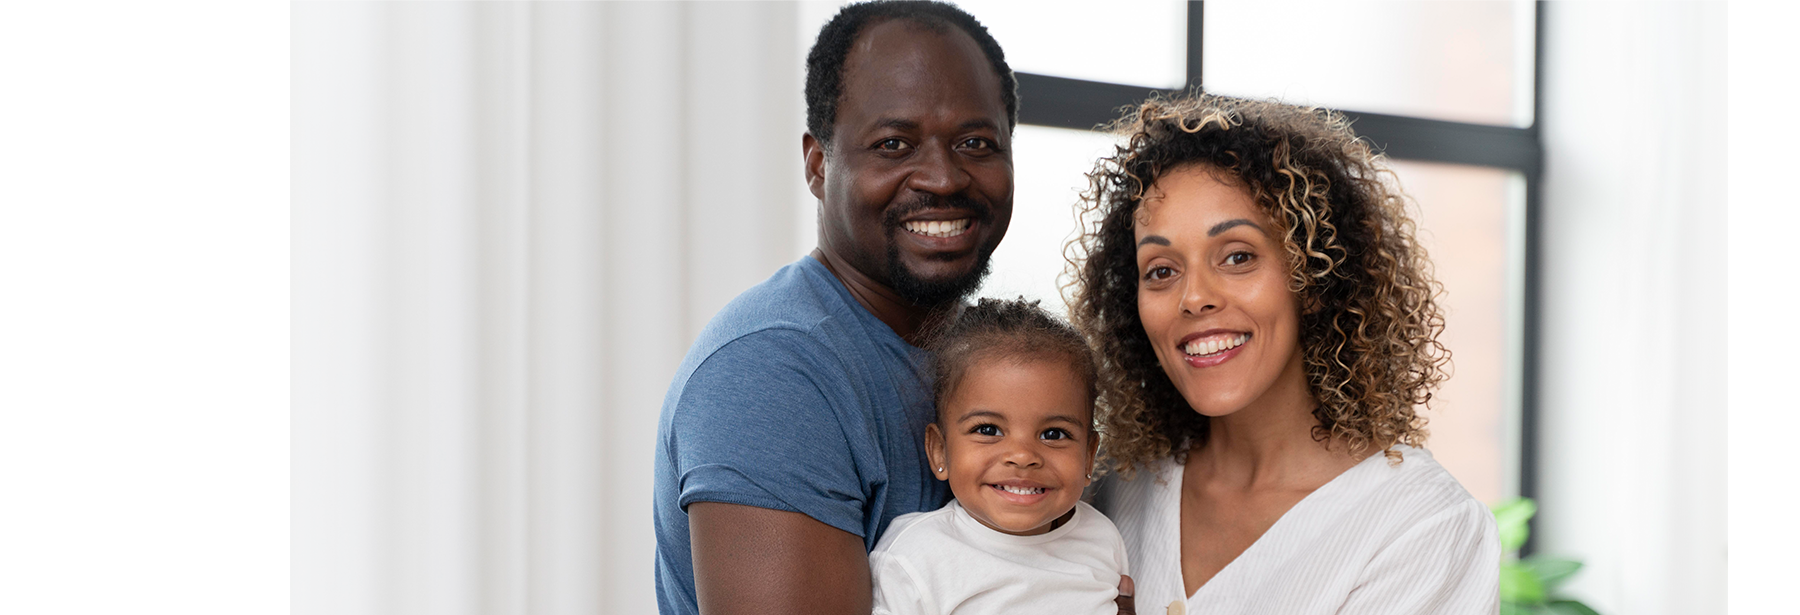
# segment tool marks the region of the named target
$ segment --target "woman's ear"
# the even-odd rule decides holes
[[[936,422],[928,424],[926,431],[926,452],[934,476],[939,480],[947,480],[947,460],[946,443],[943,435]]]

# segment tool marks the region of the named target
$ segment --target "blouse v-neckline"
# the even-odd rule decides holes
[[[1242,574],[1234,572],[1249,566],[1241,562],[1257,560],[1250,557],[1253,553],[1262,560],[1281,557],[1287,553],[1262,553],[1285,545],[1288,552],[1304,543],[1297,541],[1281,541],[1280,536],[1287,527],[1297,523],[1290,520],[1330,510],[1333,504],[1341,506],[1347,503],[1335,495],[1351,483],[1360,482],[1366,466],[1385,463],[1385,456],[1375,453],[1342,472],[1308,494],[1280,515],[1274,524],[1210,578],[1185,597],[1184,602],[1191,604],[1208,592],[1210,588],[1233,586],[1227,575]],[[1173,554],[1178,585],[1185,592],[1185,573],[1182,569],[1181,536],[1181,506],[1186,465],[1170,459],[1172,468],[1166,484],[1171,495],[1165,505],[1167,514],[1160,518],[1172,520],[1176,526]],[[1405,445],[1396,445],[1397,449]]]

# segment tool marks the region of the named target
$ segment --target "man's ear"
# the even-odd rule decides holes
[[[802,139],[804,170],[806,182],[813,196],[822,201],[824,192],[824,177],[825,155],[824,146],[811,133],[803,133]]]
[[[931,470],[938,480],[948,480],[946,443],[943,435],[936,422],[928,424],[926,431],[926,453],[931,466]]]

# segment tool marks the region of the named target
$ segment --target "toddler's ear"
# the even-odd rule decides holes
[[[943,434],[936,423],[929,423],[926,430],[925,447],[927,456],[931,467],[931,471],[938,480],[948,480],[946,443]]]
[[[1094,474],[1097,454],[1097,449],[1100,442],[1100,435],[1097,430],[1090,429],[1090,435],[1087,445],[1087,454],[1086,459],[1087,463],[1088,475],[1090,482]]]

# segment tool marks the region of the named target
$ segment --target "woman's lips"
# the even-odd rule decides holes
[[[1191,366],[1197,368],[1203,368],[1216,366],[1228,361],[1238,355],[1245,346],[1239,346],[1232,349],[1209,355],[1198,356],[1184,355],[1186,362]]]
[[[1251,336],[1247,333],[1210,331],[1202,334],[1191,335],[1178,344],[1178,348],[1189,365],[1196,368],[1203,368],[1216,366],[1228,361],[1242,352]],[[1200,352],[1213,351],[1205,354],[1190,354],[1190,350]]]

